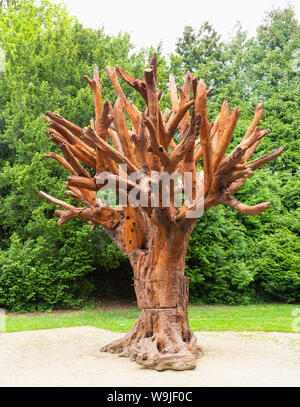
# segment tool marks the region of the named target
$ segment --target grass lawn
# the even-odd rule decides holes
[[[192,330],[219,331],[252,331],[285,332],[292,332],[292,323],[295,318],[291,312],[296,308],[300,309],[300,305],[274,304],[259,305],[235,306],[222,306],[190,305],[188,310],[190,325]],[[140,312],[138,309],[118,309],[108,310],[97,309],[93,310],[71,311],[60,312],[44,313],[25,315],[13,315],[8,313],[6,317],[6,332],[12,332],[30,330],[46,329],[63,327],[90,326],[106,329],[113,331],[126,332],[133,326]]]

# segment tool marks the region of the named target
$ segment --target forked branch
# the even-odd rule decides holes
[[[60,149],[63,156],[53,152],[44,156],[54,159],[64,166],[70,174],[67,180],[68,195],[87,208],[77,208],[41,192],[41,196],[63,207],[65,211],[58,211],[60,225],[76,216],[90,222],[91,227],[100,224],[113,228],[122,221],[122,227],[128,228],[133,218],[135,225],[139,224],[139,230],[148,230],[145,226],[150,219],[157,222],[159,212],[159,222],[179,222],[201,201],[205,210],[215,205],[224,204],[247,215],[259,214],[270,206],[269,202],[250,206],[244,205],[232,196],[241,188],[245,181],[258,168],[276,158],[283,152],[284,146],[253,161],[248,161],[258,146],[270,130],[261,130],[258,125],[263,113],[263,101],[256,106],[254,118],[238,146],[226,156],[227,150],[241,112],[237,107],[230,111],[228,102],[224,101],[219,114],[213,123],[208,121],[207,100],[213,89],[207,89],[205,81],[187,72],[182,86],[177,88],[174,76],[170,74],[170,94],[171,106],[162,113],[160,109],[160,100],[162,93],[157,87],[157,58],[155,54],[151,59],[149,68],[144,69],[144,79],[136,79],[118,66],[114,69],[107,67],[106,71],[118,96],[113,107],[107,99],[102,106],[101,86],[98,70],[94,70],[92,79],[85,77],[93,92],[95,108],[95,119],[90,119],[91,126],[83,129],[55,113],[47,112],[45,118],[50,127],[48,131],[50,138]],[[134,190],[137,196],[146,193],[148,204],[147,208],[125,206],[121,211],[117,211],[102,204],[96,194],[101,187],[97,181],[103,172],[110,173],[102,187],[109,187],[109,180],[125,187],[117,193],[118,199],[127,195]],[[192,172],[192,178],[183,186],[193,188],[180,210],[174,205],[174,196],[170,200],[171,209],[164,210],[162,199],[162,191],[179,191],[172,180],[170,188],[165,188],[159,178],[165,171],[170,175],[180,173],[183,181],[186,172]],[[133,103],[127,99],[119,81],[118,77],[141,94],[146,104],[145,113],[141,113]],[[151,191],[143,186],[155,180],[150,171],[155,171],[159,186],[159,211],[150,199]],[[146,177],[143,181],[131,181],[128,177],[132,174],[142,175]],[[144,239],[132,232],[134,236],[128,239],[136,245]],[[174,137],[177,131],[182,139],[177,145]],[[128,174],[124,172],[123,165],[127,165]],[[131,250],[132,244],[127,243],[127,250]],[[204,177],[197,177],[197,165],[199,173]],[[194,97],[190,101],[191,90]],[[86,166],[94,170],[90,172]],[[105,215],[109,221],[104,220]]]

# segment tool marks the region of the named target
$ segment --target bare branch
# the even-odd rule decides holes
[[[148,103],[147,96],[146,85],[144,81],[142,80],[138,80],[131,76],[118,66],[116,66],[116,72],[119,77],[129,85],[139,92],[145,101],[147,103]]]
[[[169,162],[169,157],[167,153],[163,147],[158,142],[155,128],[150,118],[149,118],[145,115],[143,115],[143,122],[147,127],[149,131],[150,141],[151,151],[153,154],[158,156],[161,162],[164,167],[168,166]]]
[[[186,103],[185,105],[178,109],[178,111],[172,116],[171,117],[167,124],[167,135],[169,142],[169,144],[171,140],[175,134],[177,128],[180,122],[183,118],[185,114],[188,110],[194,104],[194,100],[191,101]]]
[[[179,106],[179,102],[177,94],[177,89],[175,81],[174,75],[171,74],[169,77],[169,81],[170,93],[171,102],[172,106],[173,114],[175,114],[178,112]]]
[[[263,107],[264,103],[262,100],[262,102],[258,104],[255,108],[255,116],[244,137],[243,140],[247,139],[253,132],[260,120],[263,115]]]
[[[207,102],[206,85],[203,79],[201,79],[197,88],[197,92],[195,102],[195,114],[200,114],[201,118],[200,136],[203,155],[204,179],[204,194],[206,194],[210,187],[212,181],[213,175],[213,171],[212,150],[210,134],[210,128],[209,123],[207,117]]]
[[[96,116],[95,125],[95,129],[97,133],[100,132],[100,122],[102,111],[102,101],[101,90],[101,86],[98,69],[95,68],[93,72],[93,80],[92,80],[87,76],[85,75],[84,77],[87,82],[90,86],[93,92],[93,95],[95,107],[95,118]]]
[[[285,148],[286,147],[282,146],[276,150],[257,159],[248,163],[247,166],[249,168],[252,170],[254,170],[275,159],[279,156],[281,155]]]
[[[118,151],[111,147],[108,143],[101,139],[95,134],[91,128],[87,129],[85,129],[84,132],[85,136],[95,143],[94,144],[110,158],[119,164],[127,164],[129,172],[135,172],[139,171],[138,167],[136,166],[126,157]]]
[[[82,130],[82,129],[71,122],[65,119],[59,115],[48,111],[47,110],[46,114],[50,119],[60,124],[69,130],[78,137],[80,137]]]
[[[137,108],[127,99],[121,87],[117,77],[116,72],[112,69],[108,67],[105,68],[114,87],[121,101],[122,101],[123,107],[128,115],[132,123],[134,131],[136,131],[137,133],[139,121],[141,118],[141,112],[139,112]]]
[[[118,134],[121,142],[122,148],[126,157],[135,165],[137,166],[137,162],[131,145],[130,138],[126,122],[125,116],[124,116],[121,104],[121,99],[118,97],[115,103],[114,109],[115,119],[115,123],[117,131]]]
[[[268,209],[271,204],[271,202],[267,202],[259,204],[252,206],[248,206],[243,204],[239,201],[237,199],[230,197],[232,198],[226,199],[225,198],[222,202],[224,205],[232,207],[232,208],[241,212],[246,215],[257,215]]]
[[[70,205],[63,201],[53,197],[52,196],[47,194],[42,191],[39,191],[39,195],[44,198],[55,204],[63,207],[67,209],[74,209],[74,206]]]
[[[54,159],[65,167],[71,174],[76,175],[76,173],[72,166],[62,157],[54,152],[49,153],[51,154],[45,154],[44,157],[48,158],[52,158]]]
[[[240,115],[240,109],[236,108],[234,109],[233,109],[229,115],[225,125],[224,126],[224,131],[220,130],[219,138],[217,147],[216,148],[214,163],[214,170],[218,170],[217,169],[224,156],[227,149],[234,130],[238,119]],[[221,127],[221,116],[220,118],[220,129]]]
[[[201,120],[201,116],[197,115],[194,120],[191,124],[183,139],[179,145],[178,144],[170,157],[170,161],[169,165],[166,169],[167,172],[170,173],[174,172],[178,164],[182,159],[185,153],[195,141],[196,138],[199,133]]]

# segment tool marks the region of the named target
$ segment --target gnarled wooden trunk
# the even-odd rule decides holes
[[[59,226],[76,217],[88,222],[93,230],[100,224],[121,250],[130,260],[134,273],[134,283],[138,304],[142,311],[136,324],[125,337],[106,346],[102,350],[130,356],[144,366],[159,370],[170,369],[181,370],[194,368],[196,359],[201,352],[189,327],[187,316],[188,290],[188,280],[184,275],[184,266],[188,242],[201,208],[205,210],[222,203],[246,215],[257,215],[269,208],[270,201],[250,206],[244,205],[233,196],[255,170],[275,159],[283,152],[284,146],[250,162],[251,156],[269,130],[261,130],[258,124],[263,114],[263,101],[256,106],[254,118],[240,143],[226,156],[227,149],[240,114],[240,108],[230,110],[228,102],[224,101],[219,114],[213,123],[208,120],[207,109],[207,99],[213,88],[207,90],[205,82],[189,72],[185,75],[183,86],[177,89],[174,76],[170,74],[170,95],[172,110],[166,109],[163,114],[160,108],[160,99],[162,92],[157,89],[157,59],[155,54],[144,72],[144,79],[136,79],[118,66],[114,70],[107,66],[106,70],[118,96],[113,107],[107,99],[103,105],[99,72],[95,68],[92,79],[85,77],[93,92],[95,107],[95,120],[91,119],[91,127],[83,129],[55,113],[47,112],[45,118],[51,128],[47,130],[52,141],[59,146],[63,156],[53,152],[45,156],[55,159],[71,173],[67,180],[68,195],[84,206],[77,207],[40,191],[40,196],[65,209],[54,211],[59,217]],[[138,92],[145,102],[145,113],[141,112],[125,95],[119,82],[118,77]],[[96,194],[103,186],[115,192],[119,200],[118,207],[108,207]],[[185,190],[185,200],[180,208],[176,207],[174,192],[183,193],[181,186],[175,187],[174,179],[179,173]],[[167,187],[164,175],[168,175],[174,181]],[[177,145],[173,137],[178,132],[182,140]],[[164,203],[164,193],[169,191],[170,202]],[[143,196],[147,205],[136,203]],[[94,177],[82,164],[96,172]],[[114,181],[118,188],[109,187],[110,181]],[[124,196],[132,199],[132,191],[136,200],[123,200]],[[124,111],[131,121],[130,128]]]
[[[132,252],[129,257],[134,271],[134,284],[138,307],[142,310],[138,320],[132,329],[122,338],[113,342],[101,349],[114,353],[118,353],[122,356],[129,356],[143,366],[160,370],[170,369],[177,370],[193,369],[196,365],[196,358],[200,356],[201,351],[197,344],[196,337],[190,329],[187,316],[188,294],[189,285],[188,277],[184,276],[185,259],[187,246],[191,231],[177,225],[172,224],[167,227],[152,225],[150,233],[149,247],[144,250],[140,249]]]

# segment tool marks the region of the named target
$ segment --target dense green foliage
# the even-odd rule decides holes
[[[209,84],[216,87],[214,95],[210,100],[213,112],[212,117],[215,117],[224,97],[232,106],[237,105],[241,107],[242,113],[231,145],[236,145],[241,139],[252,118],[254,104],[265,99],[265,113],[260,124],[261,128],[271,128],[271,133],[262,142],[253,156],[255,158],[283,145],[287,148],[282,156],[256,172],[253,178],[249,178],[237,195],[241,201],[251,204],[266,201],[272,201],[270,209],[259,216],[247,217],[224,207],[213,208],[200,219],[194,232],[188,254],[187,271],[192,281],[191,288],[192,296],[205,302],[237,304],[253,301],[274,300],[293,303],[300,300],[300,279],[299,240],[300,222],[299,201],[300,191],[299,168],[299,141],[300,113],[299,72],[293,72],[292,65],[294,51],[300,48],[300,28],[292,9],[273,10],[266,15],[264,24],[257,28],[257,38],[249,39],[239,26],[232,41],[226,44],[222,43],[213,28],[207,22],[197,33],[190,27],[186,27],[182,38],[178,41],[177,54],[171,59],[175,69],[183,67],[199,74],[207,79]]]
[[[5,56],[5,63],[0,57],[0,306],[17,311],[79,306],[97,296],[107,295],[116,296],[119,289],[132,292],[130,270],[126,259],[100,228],[94,231],[77,219],[62,227],[57,226],[53,205],[37,196],[40,189],[67,201],[63,193],[66,170],[53,161],[44,159],[42,155],[54,148],[48,143],[43,113],[50,109],[80,125],[86,125],[93,115],[92,95],[83,78],[84,74],[91,75],[93,67],[97,65],[101,75],[103,95],[114,102],[115,93],[104,70],[105,66],[119,65],[137,77],[141,76],[151,49],[133,53],[129,35],[109,36],[102,30],[85,29],[62,8],[43,0],[37,7],[33,0],[19,1],[15,0],[3,3],[0,15],[0,50]],[[257,217],[247,217],[223,207],[213,208],[200,219],[192,237],[187,260],[187,273],[190,277],[192,298],[205,302],[233,304],[267,300],[290,302],[300,301],[299,229],[299,135],[300,116],[299,73],[292,71],[293,52],[300,47],[300,28],[291,9],[269,11],[264,24],[257,28],[257,37],[249,39],[239,26],[229,43],[223,43],[218,34],[208,22],[197,31],[187,26],[169,63],[159,54],[159,86],[163,91],[162,104],[165,108],[169,102],[167,83],[169,72],[174,72],[180,85],[187,69],[204,77],[208,85],[217,87],[210,99],[210,113],[213,120],[224,99],[243,108],[232,146],[239,142],[252,118],[255,104],[265,99],[265,113],[260,127],[273,129],[255,154],[262,155],[282,145],[286,146],[285,153],[246,182],[237,196],[244,202],[253,204],[271,199],[273,204],[267,212]],[[140,107],[142,102],[131,88],[124,86],[129,98]],[[122,281],[116,290],[114,281]]]

